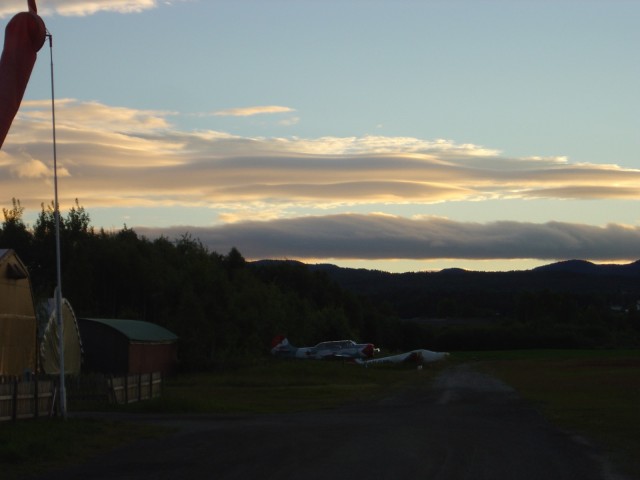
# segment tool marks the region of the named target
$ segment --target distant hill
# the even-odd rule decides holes
[[[308,265],[313,270],[324,271],[339,283],[347,287],[363,291],[377,289],[376,284],[405,286],[412,285],[441,290],[479,289],[484,290],[496,288],[504,291],[530,289],[547,289],[577,291],[597,291],[603,288],[602,277],[609,277],[617,280],[616,284],[634,286],[635,282],[628,279],[640,280],[640,260],[629,264],[597,264],[582,260],[567,260],[527,270],[500,272],[471,271],[458,268],[450,268],[435,272],[423,272],[391,273],[374,270],[344,268],[328,264]],[[573,282],[566,283],[568,278],[572,278]]]
[[[535,268],[533,271],[553,272],[566,272],[593,275],[616,276],[621,276],[640,277],[640,260],[629,264],[595,264],[591,262],[582,260],[568,260],[547,265]]]
[[[499,272],[469,271],[455,268],[434,272],[391,273],[375,270],[344,268],[329,264],[307,265],[311,270],[323,272],[345,289],[391,306],[403,318],[438,316],[447,312],[461,316],[508,315],[514,311],[522,295],[530,295],[539,292],[549,292],[555,295],[569,295],[575,298],[598,297],[600,301],[610,304],[633,304],[640,299],[640,260],[626,265],[596,264],[581,260],[570,260],[521,271]]]

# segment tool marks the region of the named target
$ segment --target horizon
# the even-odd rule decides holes
[[[622,267],[631,265],[640,262],[640,259],[634,261],[622,263],[597,263],[579,259],[571,259],[569,260],[564,260],[537,264],[527,268],[486,270],[476,270],[453,266],[435,270],[412,270],[382,271],[384,273],[396,274],[409,273],[437,273],[449,270],[462,270],[466,272],[490,273],[519,272],[531,271],[541,267],[570,263],[571,262],[583,262],[598,267],[617,266]],[[357,264],[350,266],[349,262],[341,262],[337,264],[329,262],[312,263],[304,262],[299,262],[309,266],[322,266],[324,265],[348,269],[361,269],[373,271],[380,271],[382,270],[356,266]],[[249,261],[252,263],[269,262],[290,261],[287,259],[261,259]],[[296,262],[298,260],[290,260]]]
[[[520,0],[391,1],[331,0],[324,1],[248,0],[241,3],[222,0],[38,0],[38,11],[53,36],[60,201],[63,216],[77,199],[90,215],[94,226],[110,231],[125,225],[150,238],[191,234],[213,251],[224,254],[235,246],[247,259],[282,258],[347,265],[382,271],[429,271],[454,268],[483,271],[523,270],[576,257],[597,263],[630,263],[640,257],[640,142],[637,113],[640,109],[640,67],[633,60],[640,35],[635,20],[640,14],[640,3],[610,0],[539,2]],[[13,197],[22,201],[27,224],[53,199],[52,170],[50,53],[47,45],[40,51],[21,107],[0,153],[0,201],[9,208]],[[25,0],[7,0],[0,7],[2,26],[27,6]]]

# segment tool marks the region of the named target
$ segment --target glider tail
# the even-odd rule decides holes
[[[294,348],[289,342],[287,338],[283,335],[278,335],[272,340],[271,349],[271,354],[284,353],[288,353],[294,349]]]

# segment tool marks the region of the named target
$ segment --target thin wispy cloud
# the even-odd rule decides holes
[[[271,105],[273,106],[254,106],[248,107],[232,108],[214,112],[213,115],[218,116],[226,116],[245,117],[268,114],[277,114],[294,112],[295,110],[289,107]]]
[[[65,16],[85,16],[95,14],[99,12],[137,13],[157,7],[161,4],[168,3],[157,0],[41,0],[37,2],[38,12],[41,16],[45,16],[55,14]],[[19,12],[27,10],[27,2],[24,0],[4,0],[0,8],[0,18],[15,14]]]

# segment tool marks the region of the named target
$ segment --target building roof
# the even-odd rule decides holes
[[[26,267],[19,258],[14,250],[10,249],[0,249],[0,264],[3,264],[7,262],[8,268],[7,266],[6,275],[7,277],[14,280],[18,280],[25,279],[29,277]]]
[[[83,318],[79,320],[84,323],[84,321],[98,323],[114,329],[126,336],[130,341],[151,342],[172,342],[177,340],[178,338],[175,334],[165,328],[153,323],[137,320],[115,319],[95,319]]]

